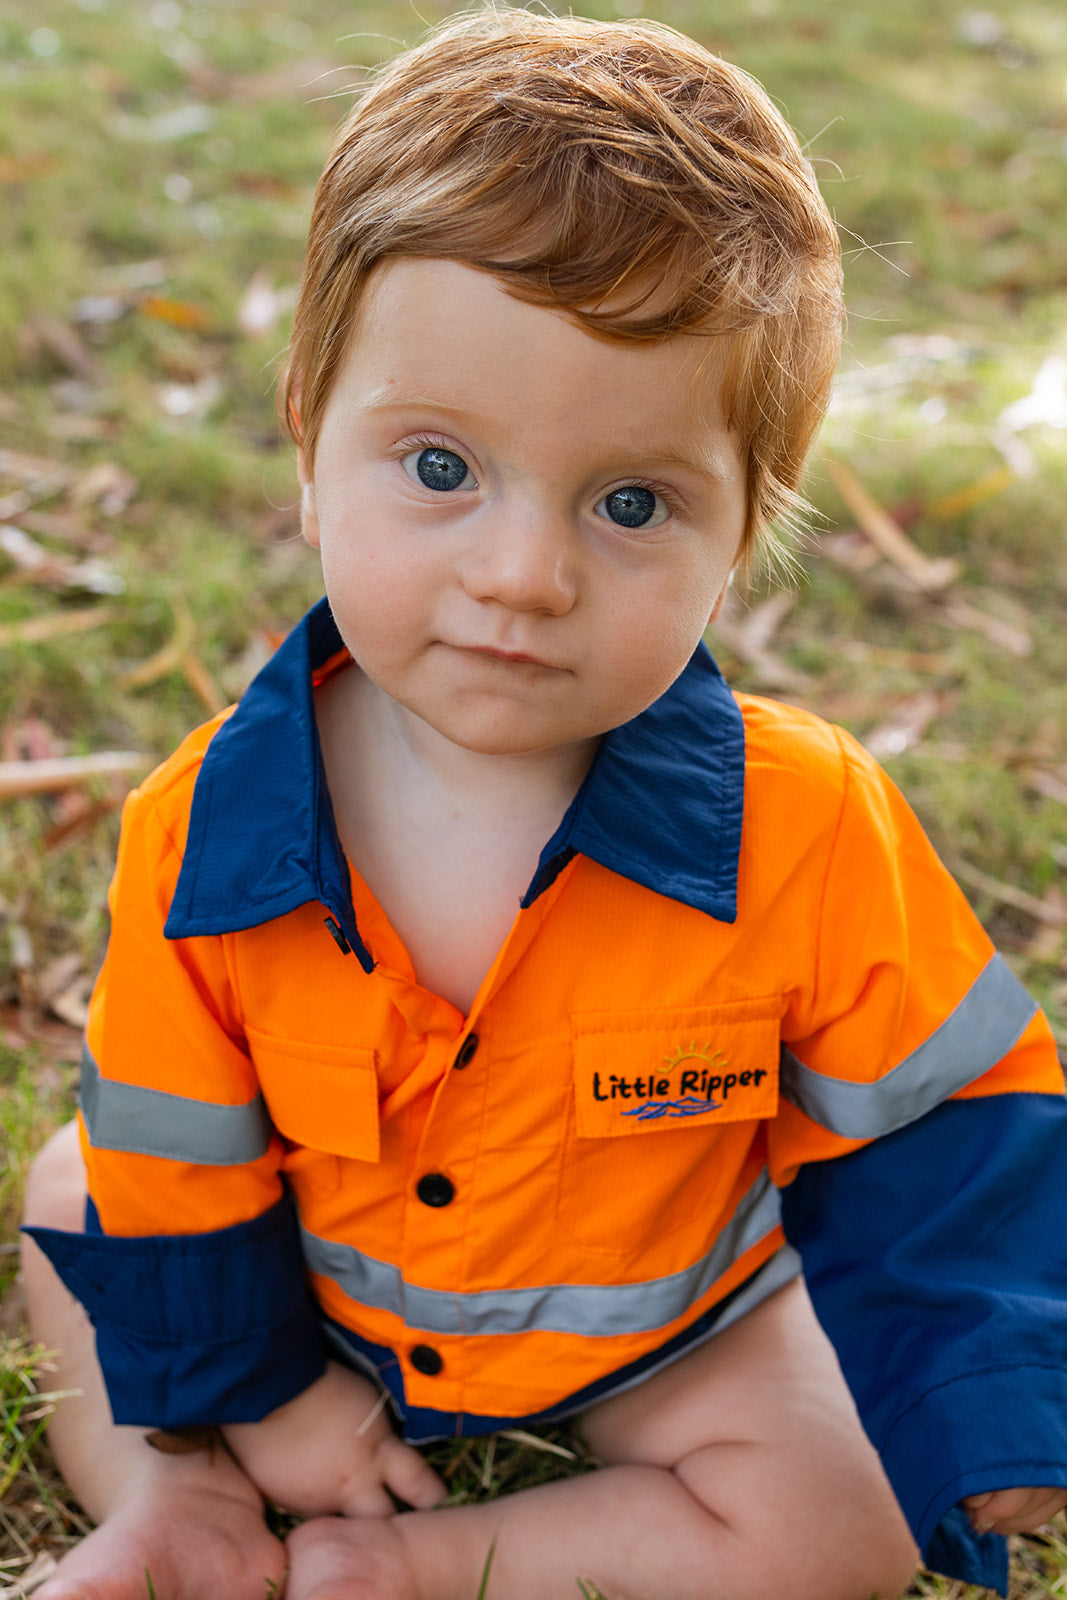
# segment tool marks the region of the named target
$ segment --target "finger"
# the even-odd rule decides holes
[[[1033,1532],[1047,1523],[1061,1511],[1067,1501],[1067,1492],[1061,1490],[1033,1491],[1033,1498],[1009,1515],[998,1516],[993,1525],[993,1531],[1003,1534]]]
[[[981,1493],[963,1498],[962,1504],[969,1512],[978,1510],[987,1505],[993,1498],[993,1492]]]
[[[968,1505],[972,1523],[978,1533],[993,1531],[1000,1533],[1031,1531],[1053,1516],[1067,1501],[1067,1490],[1055,1488],[1022,1487],[1015,1489],[995,1491],[987,1495],[970,1497],[981,1502],[979,1506]]]
[[[417,1509],[430,1509],[447,1496],[446,1486],[416,1449],[394,1437],[384,1442],[379,1452],[380,1467],[385,1484],[399,1500]]]
[[[395,1514],[396,1506],[375,1471],[372,1463],[367,1463],[363,1477],[352,1477],[343,1484],[338,1498],[342,1515],[349,1517],[387,1517]]]

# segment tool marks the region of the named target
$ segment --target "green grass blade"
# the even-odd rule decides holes
[[[485,1600],[489,1578],[494,1559],[499,1538],[499,1531],[494,1534],[490,1545],[482,1575],[477,1597],[477,1600]]]

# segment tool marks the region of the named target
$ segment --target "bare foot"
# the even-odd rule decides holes
[[[327,1517],[313,1519],[295,1528],[286,1542],[291,1566],[285,1600],[420,1600],[406,1545],[397,1525],[404,1513],[395,1518],[367,1518]]]
[[[165,1496],[156,1489],[130,1501],[81,1541],[61,1562],[55,1575],[35,1592],[35,1600],[150,1600],[250,1600],[263,1600],[282,1593],[286,1565],[284,1547],[269,1532],[259,1511],[249,1500],[199,1488],[172,1486]]]

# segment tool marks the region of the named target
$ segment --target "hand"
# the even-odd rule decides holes
[[[977,1533],[994,1532],[1004,1534],[1034,1531],[1046,1523],[1067,1505],[1067,1488],[1027,1488],[1000,1490],[966,1497],[962,1502]]]
[[[326,1374],[308,1389],[258,1423],[226,1426],[223,1431],[228,1445],[249,1477],[266,1497],[282,1507],[302,1515],[389,1516],[397,1510],[392,1496],[418,1509],[429,1509],[446,1496],[446,1488],[418,1452],[395,1436],[377,1390],[368,1381],[336,1363],[329,1363]]]

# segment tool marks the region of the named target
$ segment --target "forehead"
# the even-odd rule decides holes
[[[502,421],[521,419],[530,430],[549,427],[559,432],[580,421],[584,430],[627,441],[631,431],[646,436],[651,425],[665,441],[681,433],[690,449],[698,439],[725,432],[721,406],[722,376],[728,351],[725,340],[687,334],[659,342],[611,340],[589,332],[566,313],[517,300],[494,276],[454,261],[395,259],[376,268],[360,306],[334,400],[378,411],[409,405],[431,404],[444,411]]]

